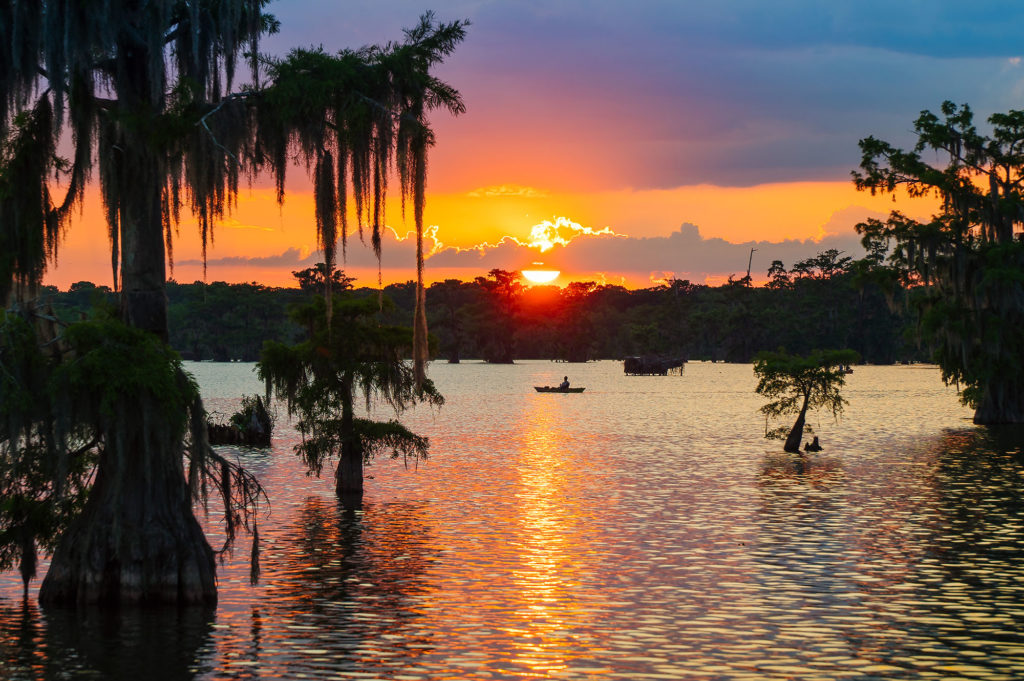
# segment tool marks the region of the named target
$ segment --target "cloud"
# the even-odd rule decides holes
[[[267,232],[273,232],[273,229],[264,225],[251,224],[240,222],[236,217],[227,216],[218,223],[218,229],[253,230]]]
[[[428,260],[428,268],[440,270],[451,269],[484,272],[494,268],[517,269],[542,258],[546,267],[559,269],[576,277],[630,281],[634,286],[673,277],[699,282],[721,280],[731,274],[743,277],[753,248],[754,256],[751,272],[755,279],[764,279],[772,261],[780,260],[789,268],[799,261],[812,257],[825,250],[834,248],[856,258],[864,254],[857,235],[849,229],[847,220],[855,214],[851,212],[838,215],[829,223],[834,230],[843,224],[848,225],[845,231],[825,234],[820,240],[751,241],[732,243],[720,238],[704,238],[696,225],[686,223],[673,233],[660,237],[629,237],[605,231],[582,235],[566,244],[556,244],[543,254],[525,244],[510,238],[474,249],[442,249]],[[857,217],[871,215],[857,211]]]
[[[516,185],[496,185],[473,190],[467,193],[467,196],[475,198],[511,197],[534,198],[543,198],[548,196],[548,192],[531,187]]]
[[[279,254],[275,255],[245,257],[247,256],[231,256],[208,259],[206,264],[208,268],[217,267],[285,267],[301,265],[306,266],[316,261],[313,254],[302,255],[301,251],[297,248],[290,248]],[[175,266],[200,266],[204,263],[198,259],[187,259],[175,262]]]
[[[696,225],[685,223],[676,232],[664,237],[601,239],[589,239],[578,241],[566,248],[561,261],[563,268],[574,271],[597,271],[622,273],[633,280],[643,274],[650,278],[664,279],[668,272],[678,278],[700,282],[733,274],[743,277],[753,248],[754,255],[751,273],[757,280],[764,277],[772,261],[780,259],[787,267],[827,249],[834,248],[854,257],[861,257],[864,252],[855,233],[829,235],[820,240],[751,241],[740,243],[732,243],[719,238],[704,238]]]
[[[936,109],[945,99],[971,103],[981,120],[990,113],[1020,106],[1019,69],[1004,67],[1022,54],[1019,27],[1024,24],[1024,4],[993,0],[977,0],[969,8],[950,0],[773,0],[637,0],[627,3],[616,0],[449,0],[437,8],[439,20],[470,19],[466,41],[439,67],[439,74],[464,95],[467,115],[433,117],[438,143],[431,156],[431,189],[477,196],[530,196],[531,187],[543,187],[552,192],[660,188],[699,184],[750,186],[771,182],[845,180],[859,159],[857,140],[872,134],[901,146],[914,145],[908,129],[922,108]],[[393,40],[417,18],[406,0],[310,0],[274,5],[283,32],[268,38],[264,49],[282,55],[294,46],[322,44],[329,50]]]
[[[535,225],[530,239],[522,240],[510,237],[468,248],[446,247],[439,238],[437,226],[429,227],[424,236],[428,280],[457,276],[466,280],[494,269],[519,270],[541,262],[545,268],[561,270],[576,279],[589,279],[644,287],[672,277],[699,282],[722,283],[729,275],[744,276],[753,249],[751,273],[756,281],[766,279],[768,267],[777,259],[787,267],[832,248],[857,259],[865,254],[851,225],[871,217],[884,217],[881,213],[854,206],[835,212],[822,227],[820,239],[752,240],[736,243],[720,238],[703,236],[698,226],[687,222],[666,236],[636,237],[617,234],[609,228],[594,230],[562,217]],[[209,278],[230,277],[241,268],[278,269],[283,274],[310,266],[323,259],[319,251],[304,253],[295,247],[276,255],[250,257],[232,256],[208,260]],[[402,280],[414,277],[415,233],[400,234],[389,227],[383,234],[381,269],[387,281]],[[338,267],[366,282],[375,280],[378,263],[371,249],[352,237],[344,263],[339,256]],[[198,260],[185,260],[179,266],[201,265]]]
[[[304,268],[323,261],[323,255],[321,250],[303,251],[297,248],[289,248],[279,254],[256,256],[228,256],[207,259],[208,270],[224,268]],[[415,260],[415,233],[410,231],[401,236],[394,228],[386,227],[382,233],[382,249],[381,268],[386,269],[407,269]],[[376,269],[379,263],[368,242],[370,232],[364,231],[365,242],[356,231],[349,235],[344,257],[340,242],[337,247],[337,264],[338,268]],[[424,230],[424,249],[427,256],[442,249],[444,244],[437,238],[438,226],[430,226]],[[176,261],[176,266],[201,266],[203,261],[196,259]]]

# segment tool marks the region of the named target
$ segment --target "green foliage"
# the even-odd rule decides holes
[[[931,345],[946,382],[959,385],[964,402],[976,408],[975,421],[989,423],[1024,421],[1024,304],[1024,244],[1015,238],[1024,226],[1024,157],[1019,150],[1024,143],[1024,110],[990,116],[991,134],[983,135],[975,128],[971,108],[944,102],[940,116],[924,110],[913,125],[919,141],[910,152],[871,137],[861,140],[861,170],[853,173],[857,188],[874,192],[893,192],[902,187],[912,196],[937,195],[941,200],[941,211],[924,223],[894,211],[886,221],[870,220],[857,226],[867,247],[880,251],[891,250],[889,262],[900,283],[911,290],[908,300],[918,319],[917,332]],[[945,162],[943,166],[933,165],[923,159],[924,152]]]
[[[9,567],[14,555],[35,545],[47,552],[52,550],[59,535],[81,511],[91,487],[97,464],[106,459],[114,469],[122,466],[128,456],[181,462],[183,456],[190,462],[190,490],[196,500],[205,502],[209,488],[223,495],[230,544],[236,525],[249,523],[262,491],[255,480],[208,448],[205,435],[205,416],[195,381],[183,371],[177,354],[152,334],[129,326],[107,315],[63,326],[45,312],[24,309],[5,312],[0,327],[0,492],[0,568]],[[143,452],[133,448],[139,441],[145,444]]]
[[[162,418],[177,438],[183,436],[187,421],[187,410],[199,397],[198,386],[181,370],[180,361],[171,348],[150,333],[130,327],[115,319],[107,318],[77,323],[69,326],[64,335],[74,357],[73,361],[61,363],[56,369],[53,379],[58,390],[72,396],[89,396],[76,406],[77,412],[87,420],[96,423],[117,418],[128,402],[139,399],[152,400]]]
[[[316,293],[323,295],[326,291],[326,282],[328,278],[327,267],[324,263],[317,263],[312,267],[299,271],[292,272],[298,283],[301,290],[307,293]],[[332,291],[341,292],[353,289],[352,283],[356,279],[346,276],[343,270],[336,269],[329,275]]]
[[[297,425],[303,441],[295,448],[312,474],[319,475],[326,461],[341,455],[342,449],[351,448],[368,461],[381,451],[390,450],[394,456],[423,457],[427,452],[427,439],[416,436],[394,421],[383,423],[355,417],[353,411],[355,395],[361,393],[368,411],[376,405],[387,404],[397,415],[419,401],[441,406],[443,399],[428,379],[418,389],[414,370],[405,359],[412,350],[412,334],[409,328],[380,323],[378,302],[371,298],[332,297],[333,310],[328,325],[325,300],[319,297],[292,310],[293,319],[308,330],[308,341],[292,346],[272,341],[266,344],[257,367],[260,378],[266,382],[267,390],[286,400],[289,414],[300,416]]]
[[[88,430],[73,423],[62,422],[55,413],[52,361],[40,350],[33,327],[25,316],[0,312],[0,466],[0,571],[19,563],[26,582],[35,576],[36,554],[37,548],[49,554],[59,535],[80,510],[86,495],[91,469],[96,459],[95,443]],[[58,439],[67,441],[66,448],[55,446]]]
[[[908,341],[903,331],[918,318],[908,316],[903,300],[907,292],[893,269],[868,256],[829,276],[796,276],[780,261],[776,268],[792,280],[782,287],[712,287],[679,280],[648,289],[628,290],[619,286],[578,283],[566,287],[536,286],[520,290],[512,318],[503,328],[505,342],[512,342],[514,359],[588,359],[648,355],[749,362],[758,351],[784,346],[794,353],[808,353],[814,348],[853,348],[870,364],[929,359],[932,347]],[[170,343],[185,359],[257,361],[266,340],[295,345],[308,331],[288,317],[288,308],[310,296],[299,289],[219,282],[182,284],[168,281]],[[478,359],[491,356],[502,340],[494,329],[500,313],[500,300],[475,281],[449,280],[433,284],[426,290],[430,324],[444,358]],[[113,298],[110,289],[78,281],[69,292],[47,292],[62,320],[73,321],[90,310],[90,300]],[[415,307],[416,283],[386,285],[384,295],[396,303],[378,315],[385,324],[406,325]],[[378,290],[364,287],[351,290],[352,297],[378,299]]]
[[[292,323],[287,314],[288,306],[303,299],[307,296],[297,289],[282,289],[266,287],[258,284],[227,284],[223,282],[181,284],[169,281],[167,289],[169,303],[170,342],[186,359],[227,361],[232,360],[257,361],[265,340],[298,341],[301,330]]]
[[[780,349],[776,352],[759,352],[754,361],[754,371],[758,381],[755,392],[772,400],[760,408],[766,419],[766,437],[784,438],[789,431],[785,428],[769,430],[767,425],[770,420],[790,415],[798,415],[808,410],[825,409],[838,419],[846,402],[839,392],[845,383],[845,368],[859,360],[857,353],[851,350],[814,351],[807,356],[791,355]]]
[[[241,407],[239,411],[232,414],[229,420],[230,424],[243,431],[251,427],[255,423],[259,423],[261,428],[265,424],[269,425],[271,430],[273,425],[273,420],[265,407],[262,399],[257,395],[246,395],[241,397]]]

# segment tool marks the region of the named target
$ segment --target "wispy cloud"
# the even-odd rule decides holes
[[[475,189],[467,193],[467,197],[480,198],[509,197],[536,198],[543,198],[548,196],[548,192],[531,187],[511,184],[503,184]]]
[[[207,267],[284,267],[301,265],[307,266],[317,261],[318,257],[318,252],[304,254],[297,248],[289,248],[280,254],[261,256],[231,256],[207,259]],[[188,259],[176,262],[176,266],[201,266],[203,262],[197,259]]]
[[[262,225],[244,223],[233,217],[226,217],[218,223],[218,229],[254,230],[268,232],[274,232],[273,228]]]

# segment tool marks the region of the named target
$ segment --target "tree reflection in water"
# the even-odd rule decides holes
[[[424,506],[413,504],[367,505],[364,511],[345,510],[332,499],[309,496],[296,512],[290,524],[277,533],[267,551],[259,604],[250,608],[249,640],[237,639],[225,641],[219,654],[220,674],[237,678],[295,674],[305,670],[357,671],[361,673],[388,673],[394,664],[409,665],[433,648],[429,635],[416,629],[433,589],[426,576],[434,557]],[[401,648],[400,659],[394,659],[396,646]]]
[[[197,672],[196,660],[203,648],[210,645],[214,619],[214,609],[201,607],[135,607],[116,609],[81,608],[73,609],[48,608],[40,611],[33,602],[27,601],[21,604],[19,613],[13,606],[0,605],[0,678],[63,679],[75,676],[104,679],[145,679],[149,681],[192,678]]]

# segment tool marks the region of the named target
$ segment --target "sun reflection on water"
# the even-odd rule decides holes
[[[258,586],[248,584],[247,543],[219,569],[220,602],[215,612],[142,618],[54,612],[21,602],[17,573],[0,575],[0,678],[164,678],[226,679],[365,678],[435,681],[458,679],[776,679],[1021,678],[1024,673],[1024,524],[1022,436],[1002,438],[971,426],[934,369],[863,367],[850,377],[848,414],[841,423],[815,423],[827,451],[797,459],[764,440],[750,366],[693,363],[681,377],[623,377],[620,362],[561,366],[526,362],[509,367],[468,364],[432,368],[432,376],[449,401],[440,413],[409,413],[412,429],[432,437],[432,457],[413,470],[386,459],[372,462],[364,512],[350,513],[336,506],[330,479],[309,478],[290,449],[299,436],[285,425],[271,452],[230,452],[259,473],[272,498],[272,516],[261,521],[263,578]],[[531,386],[556,382],[567,371],[583,395],[540,395]]]
[[[565,668],[565,654],[571,642],[564,611],[572,607],[571,578],[575,567],[566,534],[571,519],[564,517],[565,501],[564,472],[559,444],[566,437],[557,427],[557,421],[550,404],[534,401],[524,416],[525,438],[516,467],[519,477],[519,490],[516,495],[519,511],[517,534],[513,540],[520,556],[521,567],[512,574],[521,602],[515,613],[518,618],[515,659],[521,665],[540,675],[545,675]]]

